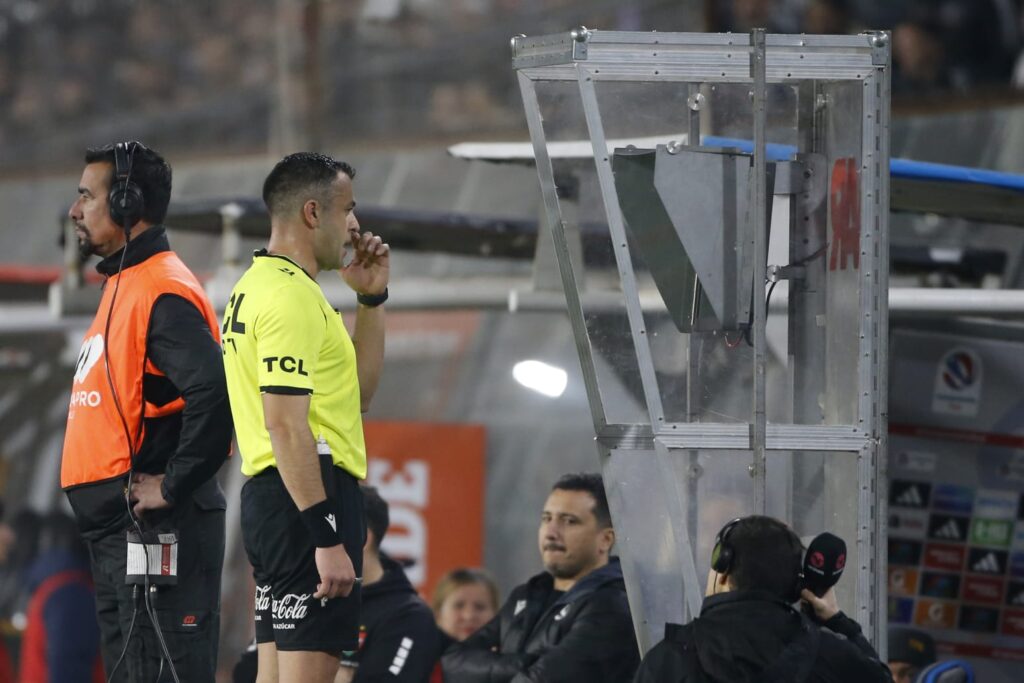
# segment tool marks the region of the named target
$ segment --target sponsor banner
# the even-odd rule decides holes
[[[1006,573],[1008,556],[1007,552],[1003,551],[984,548],[971,548],[969,551],[967,565],[967,571],[973,573],[995,575],[1002,575]]]
[[[915,606],[913,623],[926,628],[945,629],[955,628],[957,621],[958,611],[956,603],[925,599],[920,599]]]
[[[957,574],[940,573],[930,572],[923,572],[920,584],[920,594],[923,596],[953,600],[959,598],[961,580],[961,576]]]
[[[895,480],[890,483],[889,496],[889,506],[918,509],[925,509],[929,507],[931,490],[931,484],[926,482]]]
[[[929,539],[952,542],[966,542],[970,518],[940,514],[932,514],[930,517],[928,535]]]
[[[1006,595],[1006,604],[1010,606],[1017,607],[1024,609],[1024,582],[1010,581]]]
[[[979,517],[1000,520],[1014,520],[1018,512],[1019,494],[1015,491],[982,489],[976,492],[974,514]]]
[[[995,546],[1004,548],[1009,547],[1014,528],[1014,522],[1010,520],[981,518],[975,517],[971,523],[970,537],[972,545]]]
[[[910,598],[896,597],[890,597],[888,600],[888,621],[891,623],[903,623],[908,624],[912,622],[914,611],[914,600]]]
[[[999,605],[1003,602],[1005,583],[1002,579],[992,577],[972,576],[964,577],[962,598],[965,602]]]
[[[958,545],[944,544],[930,544],[925,544],[923,565],[928,568],[957,572],[962,571],[967,553],[966,547]]]
[[[889,564],[917,566],[921,561],[923,544],[920,542],[890,538],[888,541],[888,560]]]
[[[1000,632],[1005,635],[1020,637],[1024,637],[1024,609],[1004,609],[1003,616]]]
[[[974,508],[974,491],[969,487],[951,484],[939,484],[934,487],[932,507],[937,511],[966,515],[970,515]]]
[[[987,633],[996,633],[999,621],[999,609],[969,605],[965,605],[960,608],[959,628],[965,631]]]
[[[925,538],[928,527],[928,513],[923,510],[914,510],[892,509],[890,512],[888,530],[890,536],[906,538]]]
[[[390,526],[381,548],[397,559],[411,562],[406,571],[409,580],[422,595],[430,595],[438,579],[454,566],[481,566],[484,510],[486,433],[483,426],[409,422],[366,421],[365,430],[368,457],[368,483],[377,487],[390,509]]]
[[[1024,552],[1013,552],[1009,558],[1009,573],[1012,578],[1024,580]]]
[[[991,659],[997,659],[1024,662],[1024,651],[1007,649],[1008,648],[990,646],[972,643],[960,643],[938,642],[937,647],[940,658],[957,657],[973,657]]]
[[[889,567],[889,595],[915,596],[918,592],[920,573],[917,569],[902,567]]]
[[[983,381],[983,368],[981,359],[975,351],[964,348],[950,350],[945,354],[939,363],[936,371],[932,401],[932,412],[944,415],[953,415],[963,417],[975,417],[978,413]]]
[[[934,453],[923,451],[912,451],[902,450],[897,452],[894,458],[894,464],[895,468],[902,471],[926,474],[934,473],[937,467],[937,457]]]

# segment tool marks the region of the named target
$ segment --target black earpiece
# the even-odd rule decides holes
[[[140,143],[134,142],[122,142],[116,144],[114,148],[115,160],[115,174],[108,197],[108,205],[111,218],[129,234],[133,226],[141,220],[145,205],[143,193],[137,184],[131,181],[131,177],[134,155]]]
[[[729,535],[742,518],[735,518],[729,522],[720,530],[716,536],[711,558],[711,568],[716,572],[720,574],[727,574],[731,567],[734,557],[734,552],[731,546],[728,542]]]

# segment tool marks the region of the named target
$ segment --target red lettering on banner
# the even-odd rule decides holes
[[[831,250],[829,271],[846,270],[848,260],[852,258],[852,269],[859,270],[860,240],[860,197],[858,180],[857,161],[854,157],[835,160],[832,172],[830,194],[830,204],[832,231]]]
[[[990,577],[967,576],[964,580],[963,589],[963,601],[968,602],[973,602],[985,604],[1001,604],[1004,596],[1005,583],[1001,579]]]
[[[923,564],[928,568],[958,572],[962,570],[967,552],[965,547],[947,544],[930,544],[925,545]]]
[[[1024,609],[1005,609],[1003,612],[1003,618],[1000,632],[1005,635],[1020,637],[1024,637]]]

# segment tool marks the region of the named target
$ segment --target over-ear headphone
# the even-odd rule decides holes
[[[141,188],[131,180],[135,152],[140,145],[137,141],[117,143],[114,148],[115,164],[115,175],[108,196],[108,205],[111,218],[128,233],[135,224],[141,220],[145,205],[144,198]]]
[[[729,574],[735,559],[735,552],[729,541],[729,536],[743,518],[735,518],[723,526],[716,536],[711,557],[711,569],[720,574]],[[804,578],[801,563],[796,566],[796,573],[794,584],[786,598],[787,602],[792,603],[800,599],[800,593],[803,588]],[[802,559],[802,553],[798,553],[796,558],[798,562]]]
[[[731,546],[728,542],[729,535],[742,518],[735,518],[722,527],[716,536],[711,558],[711,566],[714,571],[720,574],[727,574],[731,567],[735,555]]]

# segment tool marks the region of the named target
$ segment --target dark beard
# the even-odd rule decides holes
[[[76,233],[76,237],[78,241],[78,250],[81,262],[87,261],[91,256],[95,254],[95,247],[92,243],[88,234],[82,235]]]

